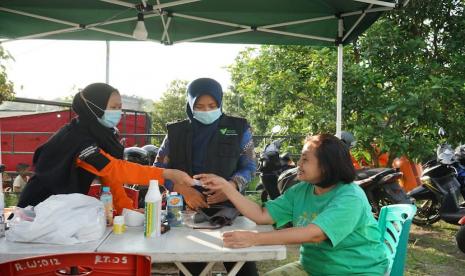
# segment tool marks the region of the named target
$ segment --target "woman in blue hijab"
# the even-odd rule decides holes
[[[231,116],[224,114],[222,108],[223,91],[221,85],[215,80],[208,78],[200,78],[191,82],[187,88],[187,100],[186,111],[187,119],[166,125],[168,133],[163,142],[155,162],[156,166],[182,170],[191,176],[206,173],[214,174],[221,177],[226,184],[233,185],[239,192],[244,192],[256,169],[253,140],[250,126],[245,119]],[[204,190],[200,186],[191,189],[204,198],[206,205],[231,205],[224,193],[220,191],[215,192]],[[243,266],[238,275],[258,275],[254,262],[248,262]],[[200,274],[205,264],[201,263],[193,263],[187,266],[194,276]],[[232,269],[232,263],[224,263],[227,270]]]

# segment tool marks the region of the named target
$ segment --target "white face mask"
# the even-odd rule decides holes
[[[122,115],[122,110],[118,109],[120,110],[104,110],[104,113],[102,117],[96,119],[100,122],[99,123],[106,127],[111,128],[113,128],[117,126],[121,119]]]
[[[210,111],[193,111],[193,117],[197,120],[203,124],[207,125],[211,124],[217,120],[222,114],[220,108],[215,109]]]
[[[113,128],[117,126],[121,119],[122,115],[122,111],[121,109],[115,110],[104,110],[92,102],[86,99],[81,92],[80,94],[81,98],[87,106],[89,109],[94,115],[99,123],[105,127],[109,128]],[[98,117],[90,107],[88,104],[89,103],[91,104],[100,110],[104,112],[104,113],[101,118]]]

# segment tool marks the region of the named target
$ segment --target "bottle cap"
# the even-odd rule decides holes
[[[102,189],[103,192],[109,192],[110,191],[110,187],[104,186]]]
[[[174,195],[172,196],[177,195],[179,194],[176,192],[171,192],[170,195]]]

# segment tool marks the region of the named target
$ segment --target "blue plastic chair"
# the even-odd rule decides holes
[[[411,204],[396,204],[382,207],[380,213],[378,221],[378,227],[381,233],[381,240],[384,246],[389,262],[388,270],[387,270],[386,275],[390,275],[399,276],[403,275],[407,249],[409,233],[413,217],[416,212],[416,206]]]

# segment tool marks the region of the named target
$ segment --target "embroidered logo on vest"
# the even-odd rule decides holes
[[[223,128],[219,130],[222,135],[229,136],[236,136],[238,135],[236,131],[237,130],[231,129]]]

